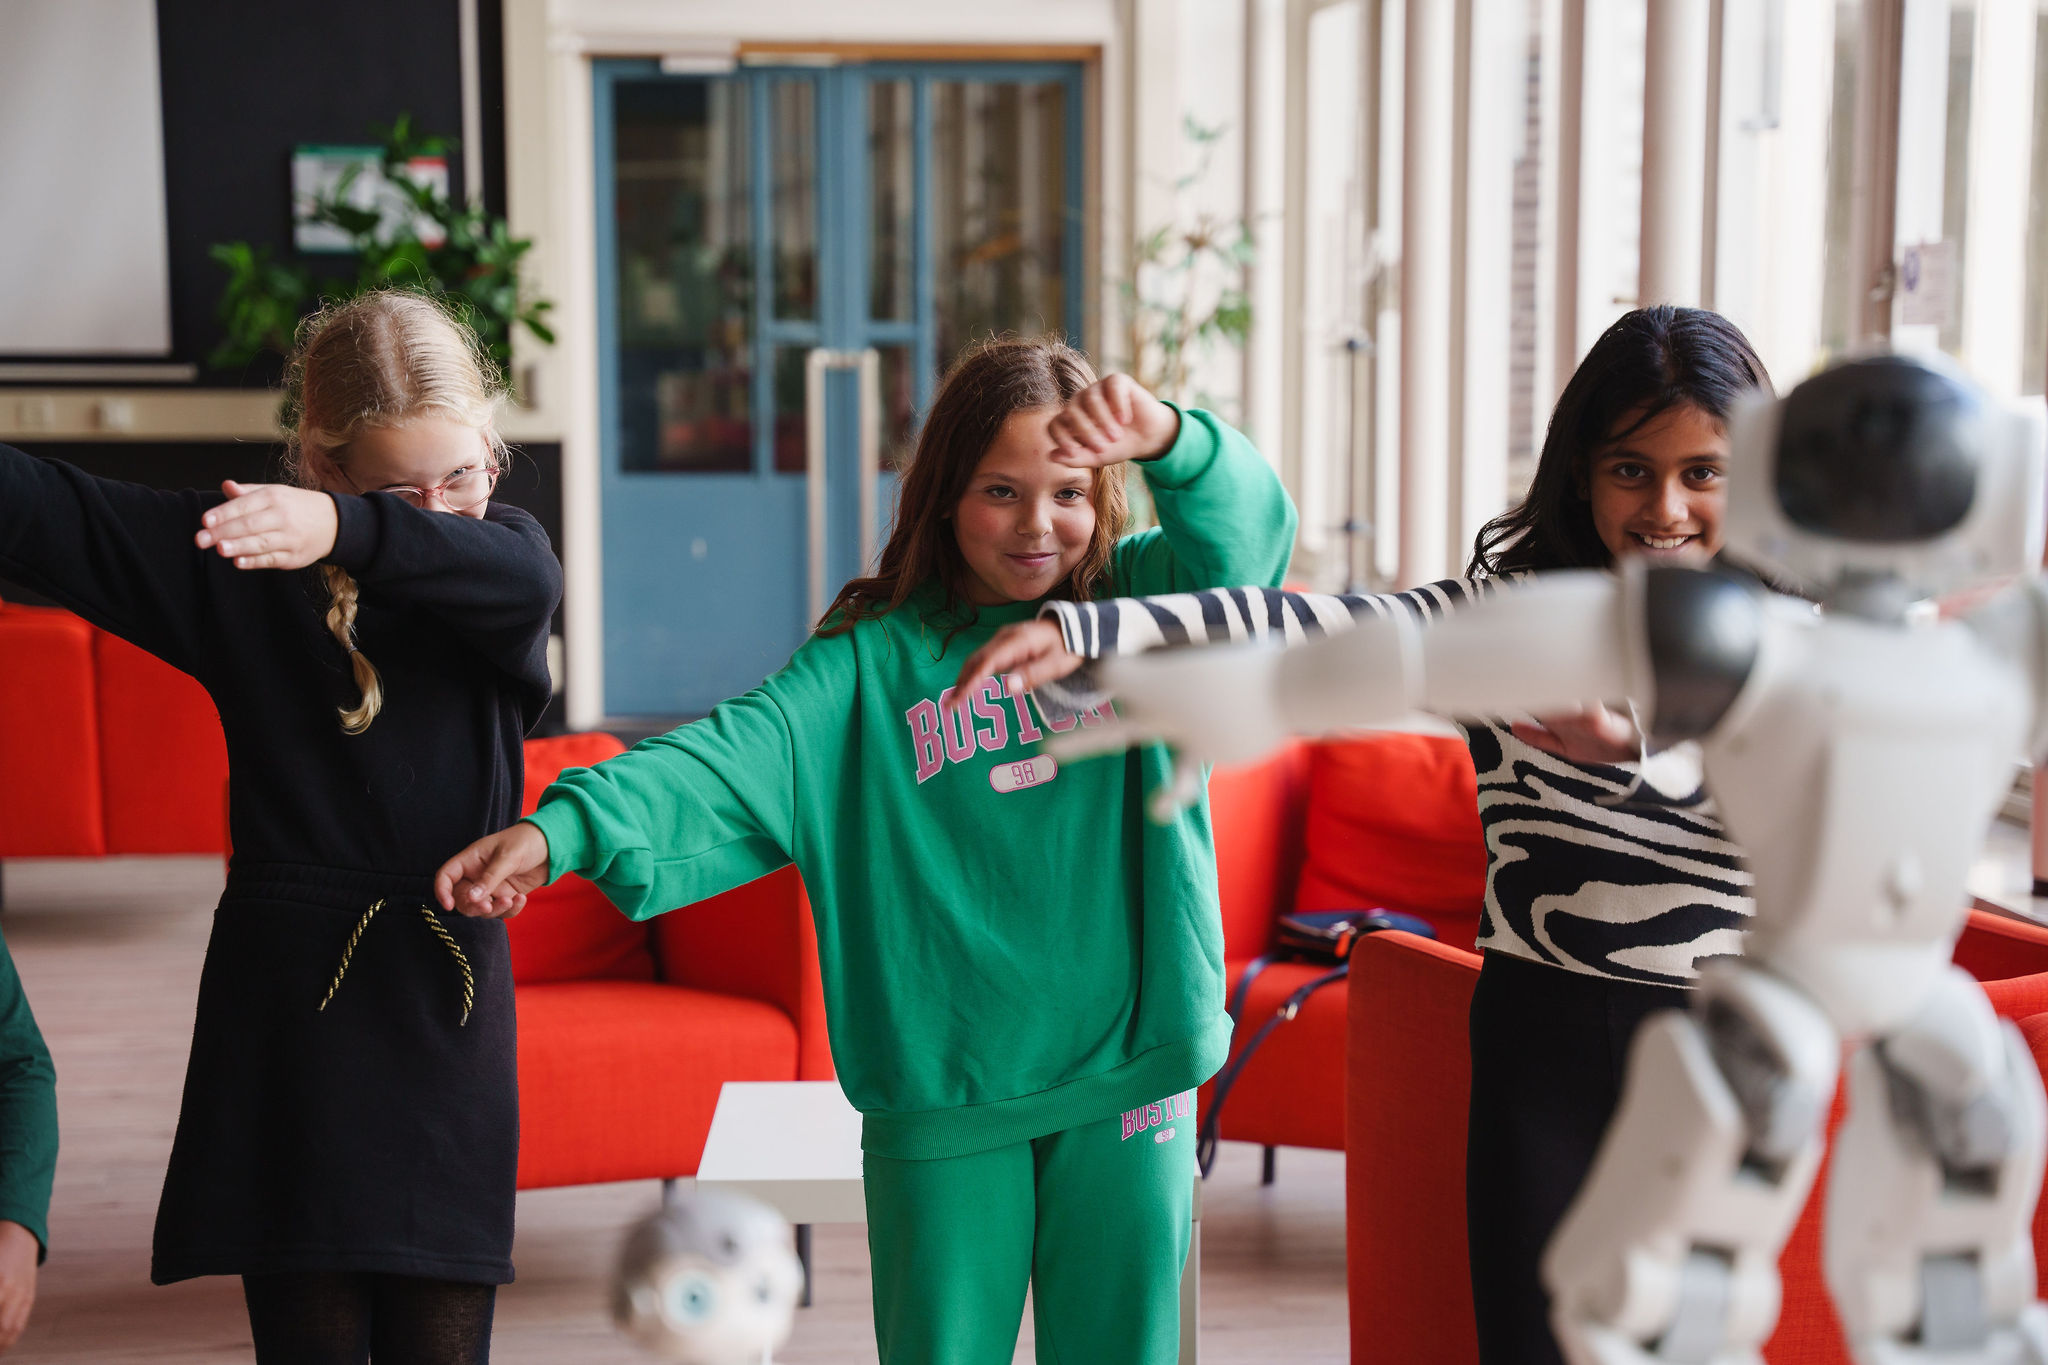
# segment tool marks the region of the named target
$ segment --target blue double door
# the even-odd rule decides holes
[[[656,62],[619,60],[596,64],[606,713],[614,716],[691,717],[756,684],[787,658],[843,581],[870,568],[891,514],[895,476],[941,371],[962,348],[989,336],[1082,333],[1082,92],[1080,67],[1067,64],[863,64],[816,68],[745,66],[725,74],[665,74]]]

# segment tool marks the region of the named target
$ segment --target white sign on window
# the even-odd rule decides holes
[[[1899,268],[1900,322],[1906,325],[1949,327],[1954,319],[1955,293],[1953,245],[1949,240],[1911,244],[1904,249]]]

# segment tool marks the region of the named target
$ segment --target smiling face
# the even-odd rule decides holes
[[[1072,572],[1088,550],[1097,520],[1090,498],[1096,474],[1054,463],[1046,427],[1059,408],[1048,406],[1012,412],[976,466],[952,515],[956,542],[969,571],[967,598],[979,607],[1034,600],[1048,594]]]
[[[399,489],[425,490],[425,499],[408,499],[424,509],[482,519],[487,509],[494,455],[482,430],[440,418],[425,417],[392,427],[364,427],[348,443],[339,464],[330,459],[319,461],[313,470],[324,492],[363,493]]]
[[[1595,528],[1604,546],[1616,560],[1631,555],[1652,560],[1710,557],[1721,549],[1728,443],[1723,425],[1694,405],[1679,403],[1630,434],[1596,450],[1588,460],[1587,495]]]

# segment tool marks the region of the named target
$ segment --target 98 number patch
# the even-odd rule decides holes
[[[1015,762],[997,763],[989,772],[990,784],[997,793],[1007,793],[1044,784],[1053,780],[1058,770],[1055,760],[1049,756],[1039,755]]]

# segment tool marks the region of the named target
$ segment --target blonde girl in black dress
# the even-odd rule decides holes
[[[543,531],[528,514],[490,501],[506,452],[494,425],[502,390],[468,330],[426,297],[389,291],[362,297],[309,319],[288,376],[296,418],[286,453],[293,483],[175,492],[110,481],[0,446],[0,575],[32,587],[198,679],[218,706],[229,752],[232,861],[201,979],[184,1099],[156,1225],[152,1278],[161,1283],[216,1273],[243,1277],[258,1362],[466,1365],[487,1360],[495,1285],[509,1281],[517,1131],[513,998],[503,923],[433,912],[430,875],[450,853],[518,816],[523,736],[550,699],[545,650],[561,574]]]

